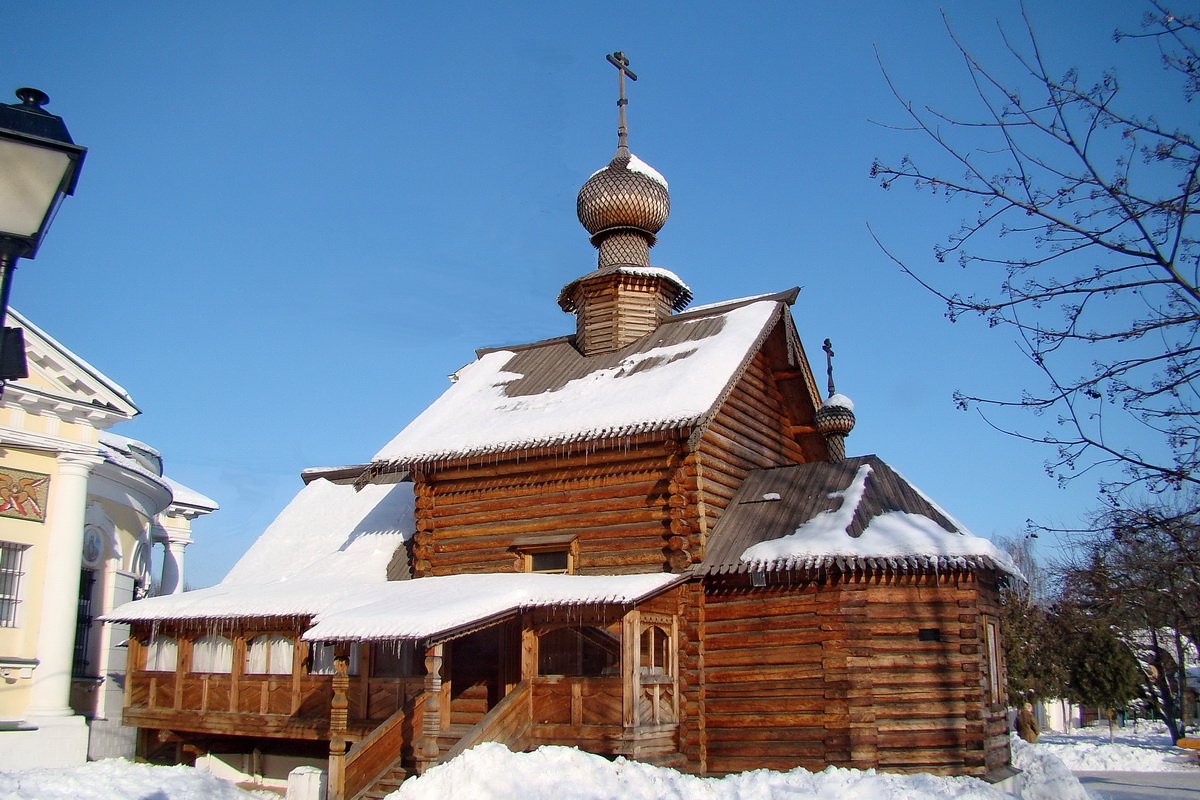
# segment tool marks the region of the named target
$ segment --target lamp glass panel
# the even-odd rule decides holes
[[[69,154],[10,140],[0,139],[0,232],[28,238],[36,234],[52,205],[71,162]]]

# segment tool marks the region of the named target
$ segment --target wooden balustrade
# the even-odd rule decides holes
[[[449,761],[476,744],[483,742],[499,742],[516,751],[525,749],[532,716],[532,701],[531,682],[526,680],[519,683],[476,725],[469,731],[442,757],[441,761]]]
[[[425,695],[419,694],[377,728],[368,736],[353,746],[346,755],[343,767],[344,778],[341,797],[352,798],[368,787],[381,776],[387,773],[397,760],[411,758],[414,743],[422,732]]]

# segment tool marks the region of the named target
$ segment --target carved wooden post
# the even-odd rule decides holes
[[[333,694],[331,702],[330,721],[330,742],[328,791],[330,800],[345,800],[345,756],[347,748],[346,734],[348,729],[349,650],[347,645],[340,643],[336,646],[332,686]]]
[[[427,648],[425,662],[426,671],[424,688],[425,696],[422,730],[422,741],[419,748],[418,763],[421,772],[436,764],[440,756],[438,739],[442,726],[442,697],[444,644],[436,644]]]

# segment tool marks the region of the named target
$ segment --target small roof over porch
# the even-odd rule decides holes
[[[361,641],[415,639],[431,642],[446,641],[489,626],[528,610],[550,608],[581,608],[602,606],[630,608],[686,580],[690,576],[666,573],[602,576],[520,573],[465,574],[400,581],[373,587],[369,595],[342,602],[316,617],[303,638],[312,641]]]
[[[311,641],[363,641],[412,639],[432,642],[445,641],[485,628],[525,611],[542,608],[632,607],[686,580],[691,576],[667,573],[602,576],[520,573],[454,575],[369,584],[317,579],[260,585],[224,584],[200,590],[127,604],[104,616],[110,622],[222,621],[276,617],[312,617],[304,638]]]

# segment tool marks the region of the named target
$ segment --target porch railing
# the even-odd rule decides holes
[[[422,731],[425,694],[419,694],[391,716],[365,738],[352,746],[345,756],[344,771],[345,778],[340,797],[353,798],[388,772],[395,763],[407,752],[411,754],[413,744]]]
[[[527,679],[519,683],[477,724],[466,733],[440,760],[449,761],[476,744],[492,741],[507,745],[511,749],[524,750],[532,718],[532,701],[531,682]]]

